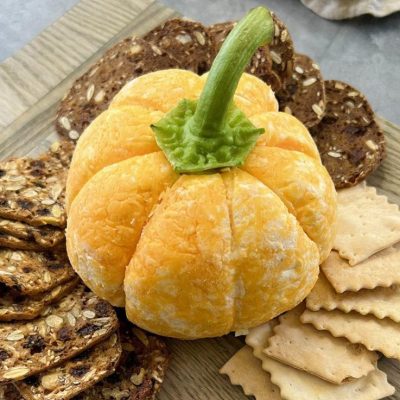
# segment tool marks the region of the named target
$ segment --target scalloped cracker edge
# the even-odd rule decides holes
[[[233,385],[240,385],[247,396],[254,396],[256,400],[281,400],[279,390],[271,381],[267,372],[262,369],[260,360],[255,357],[250,346],[244,346],[221,368],[219,372],[228,376]]]
[[[342,293],[348,291],[358,291],[362,289],[373,289],[377,287],[388,287],[394,285],[400,285],[400,245],[396,245],[380,252],[374,255],[368,259],[354,266],[350,265],[347,260],[342,259],[337,252],[332,251],[327,260],[320,266],[326,277],[337,293]]]
[[[337,233],[333,248],[339,251],[340,256],[349,260],[349,265],[355,265],[365,260],[372,255],[382,250],[391,246],[400,241],[400,214],[399,207],[394,204],[390,204],[385,196],[378,195],[375,188],[362,185],[358,185],[352,188],[342,190],[338,192],[338,206]]]
[[[307,308],[312,311],[318,311],[322,309],[329,311],[338,309],[346,313],[355,311],[363,315],[371,314],[380,319],[389,318],[396,322],[400,322],[400,286],[382,287],[375,288],[374,290],[364,289],[357,292],[348,292],[337,294],[322,272],[316,284],[306,300]]]
[[[274,334],[269,341],[269,345],[264,351],[266,355],[285,364],[304,371],[335,384],[341,384],[351,379],[356,379],[366,375],[375,369],[378,357],[376,353],[369,351],[361,346],[356,346],[342,338],[335,338],[327,332],[320,332],[310,325],[301,324],[300,316],[305,308],[301,306],[279,317],[280,324],[274,328]]]
[[[361,344],[371,351],[379,351],[389,358],[400,360],[400,325],[389,319],[380,320],[372,316],[366,316],[353,312],[346,314],[338,310],[330,311],[321,310],[315,311],[305,310],[301,317],[301,322],[312,324],[316,329],[330,332],[333,336],[345,338],[355,344]]]
[[[395,388],[388,383],[386,374],[378,369],[374,370],[365,377],[340,385],[336,385],[325,381],[307,373],[283,364],[266,356],[262,351],[268,343],[268,339],[273,335],[273,327],[276,321],[272,321],[268,323],[252,329],[246,338],[246,344],[253,348],[254,355],[262,361],[262,366],[264,370],[270,373],[272,382],[280,388],[280,393],[283,400],[377,400],[394,394]]]

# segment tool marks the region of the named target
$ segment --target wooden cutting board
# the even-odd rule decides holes
[[[79,76],[95,61],[100,58],[103,52],[121,39],[132,34],[141,35],[167,19],[179,14],[151,0],[81,0],[78,4],[16,54],[0,64],[0,159],[15,155],[36,154],[46,149],[51,142],[57,139],[54,127],[55,112],[59,101],[75,79]],[[246,399],[240,388],[231,386],[226,378],[218,374],[218,370],[243,344],[237,337],[229,336],[222,338],[194,341],[167,340],[173,355],[172,363],[158,400],[203,400],[218,399],[227,400]],[[387,121],[380,120],[388,141],[388,156],[381,168],[370,179],[370,183],[376,186],[394,202],[400,204],[400,128]],[[387,372],[390,381],[399,391],[389,399],[400,400],[400,371],[398,362],[383,359],[380,366]]]

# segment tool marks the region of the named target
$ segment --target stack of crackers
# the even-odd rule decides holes
[[[246,337],[246,346],[233,356],[220,371],[230,377],[232,383],[242,386],[246,394],[255,396],[257,400],[265,399],[306,400],[377,400],[393,394],[395,389],[387,382],[386,374],[376,366],[380,355],[400,360],[400,214],[398,206],[389,203],[386,197],[377,194],[375,188],[362,184],[338,192],[338,231],[333,250],[327,260],[322,264],[319,278],[313,290],[303,303],[293,310],[266,324],[251,330]]]
[[[99,298],[82,284],[70,265],[66,252],[64,231],[66,220],[64,205],[65,181],[74,146],[71,142],[55,142],[49,151],[37,158],[19,158],[0,162],[0,400],[67,400],[71,398],[104,400],[130,398],[153,399],[163,380],[169,357],[165,344],[157,337],[146,334],[126,321],[123,316],[118,317],[112,306]]]

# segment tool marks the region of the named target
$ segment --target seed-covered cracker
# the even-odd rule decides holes
[[[19,250],[34,250],[38,251],[43,250],[43,249],[44,248],[34,241],[31,241],[22,239],[3,233],[0,232],[0,247]]]
[[[348,261],[340,257],[336,251],[332,251],[327,260],[320,266],[323,272],[337,293],[342,293],[348,291],[358,291],[362,289],[373,289],[377,287],[388,287],[394,285],[400,285],[400,244],[377,253],[366,260],[352,267]]]
[[[353,87],[346,83],[328,79],[325,83],[326,97],[326,107],[325,114],[321,122],[310,130],[320,152],[322,161],[330,174],[337,189],[352,186],[363,180],[377,168],[385,157],[385,143],[384,134],[376,122],[374,113],[364,95]]]
[[[400,213],[398,205],[389,203],[385,196],[378,195],[375,188],[361,185],[355,187],[339,191],[338,196],[337,229],[337,234],[333,246],[334,249],[338,251],[340,256],[349,260],[350,265],[355,265],[365,260],[372,255],[382,250],[387,248],[400,241]]]
[[[300,317],[304,308],[301,306],[279,317],[280,324],[274,328],[274,335],[270,338],[268,347],[264,351],[266,355],[292,367],[305,371],[327,381],[337,384],[341,384],[351,379],[362,377],[374,370],[378,358],[376,353],[369,351],[362,346],[356,346],[345,339],[333,337],[329,333],[316,330],[312,326],[301,324]]]
[[[247,396],[253,396],[257,400],[281,400],[281,397],[279,393],[279,388],[272,384],[268,373],[262,369],[260,360],[254,356],[252,348],[248,346],[244,346],[221,368],[219,372],[228,376],[233,385],[240,385]]]
[[[246,338],[246,343],[253,348],[255,356],[261,360],[263,369],[271,375],[271,381],[280,388],[280,394],[283,400],[365,400],[377,400],[393,394],[396,390],[387,381],[387,377],[385,373],[377,369],[371,372],[365,377],[338,385],[328,382],[317,377],[279,362],[266,356],[263,350],[268,344],[268,340],[273,334],[274,321],[273,321],[253,329],[252,328]]]
[[[312,311],[318,311],[322,309],[329,311],[337,309],[346,313],[355,311],[363,315],[371,314],[380,319],[389,318],[396,322],[400,322],[400,286],[383,287],[379,287],[372,290],[366,289],[355,292],[336,293],[334,289],[325,276],[321,273],[316,284],[306,300],[307,308]]]
[[[318,330],[328,331],[336,337],[345,338],[355,344],[360,344],[372,351],[379,351],[389,358],[394,358],[400,360],[400,345],[399,341],[400,333],[400,325],[388,318],[383,319],[379,319],[371,315],[362,315],[356,312],[344,313],[338,310],[328,311],[324,310],[316,311],[305,310],[301,317],[301,322],[311,324]]]
[[[52,248],[58,245],[64,241],[65,237],[64,231],[59,228],[51,226],[47,226],[35,227],[23,222],[4,219],[0,219],[0,234],[2,233],[22,240],[36,243],[43,248]]]
[[[157,46],[162,50],[173,56],[178,63],[179,68],[189,70],[199,74],[203,73],[209,70],[211,61],[211,40],[209,35],[205,26],[198,22],[186,19],[176,18],[167,21],[161,25],[155,28],[144,36],[144,39],[152,44]]]
[[[258,48],[246,70],[248,72],[258,77],[271,86],[274,91],[278,91],[281,86],[281,82],[275,71],[272,71],[272,61],[268,45]],[[211,39],[211,60],[213,61],[218,53],[224,41],[235,25],[235,22],[225,22],[212,25],[207,28],[208,33]]]
[[[28,322],[0,323],[0,384],[21,380],[29,376],[37,374],[43,371],[56,366],[75,356],[111,335],[118,328],[118,320],[114,311],[110,304],[100,299],[81,284],[76,289],[57,303],[52,304],[36,319]]]
[[[94,385],[114,372],[116,368],[122,353],[121,344],[117,333],[113,333],[109,338],[57,367],[53,368],[34,376],[28,378],[15,384],[17,388],[26,400],[68,400]]]
[[[50,150],[39,157],[34,159],[27,157],[0,162],[0,218],[22,221],[34,226],[49,225],[64,227],[66,222],[66,216],[64,208],[64,195],[68,164],[72,156],[73,145],[66,142],[62,144],[57,142],[52,145]]]
[[[56,126],[58,133],[74,141],[78,139],[83,130],[103,111],[107,108],[113,98],[127,82],[141,75],[158,70],[181,67],[177,61],[155,44],[151,44],[146,41],[136,37],[129,37],[118,43],[107,51],[100,60],[96,63],[84,74],[76,80],[69,91],[62,100],[57,113]]]
[[[295,54],[294,59],[294,68],[291,76],[282,88],[277,94],[280,110],[293,115],[301,121],[308,128],[315,126],[320,122],[325,112],[326,101],[325,90],[325,84],[318,65],[308,56],[301,54]]]
[[[155,399],[158,392],[163,381],[169,360],[169,354],[164,341],[160,338],[144,332],[125,321],[121,321],[120,334],[122,346],[122,354],[120,362],[114,374],[104,379],[96,385],[79,395],[75,400],[85,400],[136,399],[140,400]]]
[[[56,252],[40,252],[0,249],[0,288],[3,284],[10,291],[17,295],[31,296],[48,291],[57,286],[72,279],[76,275],[70,264],[65,250],[59,250]]]
[[[17,296],[13,295],[4,289],[0,298],[0,321],[25,320],[30,320],[35,318],[41,314],[48,305],[57,301],[74,289],[79,282],[77,277],[56,287],[47,292],[30,297],[26,296]]]

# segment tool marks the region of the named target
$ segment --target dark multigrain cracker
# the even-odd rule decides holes
[[[151,44],[137,37],[131,37],[123,40],[108,50],[99,61],[92,66],[88,71],[75,81],[71,88],[60,103],[57,114],[56,127],[58,133],[72,140],[77,140],[83,131],[100,113],[106,109],[113,98],[127,82],[141,75],[158,70],[173,68],[179,68],[177,61],[155,44]]]
[[[320,72],[319,66],[308,56],[296,53],[294,61],[294,67],[292,77],[288,79],[285,85],[277,94],[280,110],[292,114],[301,121],[309,128],[318,124],[321,120],[325,112],[326,102],[325,87],[323,78]]]
[[[115,372],[107,378],[102,381],[76,398],[76,400],[90,400],[94,399],[99,400],[121,399],[138,400],[151,400],[155,398],[163,381],[164,377],[169,361],[169,353],[163,340],[156,336],[146,333],[127,322],[123,321],[120,328],[120,334],[122,345],[122,354],[120,363]]]
[[[96,313],[96,307],[101,303],[106,303],[84,286],[80,285],[69,294],[58,302],[51,305],[37,318],[28,322],[0,323],[0,350],[2,360],[0,364],[0,384],[21,380],[61,364],[79,354],[110,336],[118,327],[118,319],[112,306],[107,303],[107,313],[100,316]]]
[[[0,233],[0,247],[9,248],[9,249],[26,250],[34,250],[38,251],[43,250],[43,247],[34,241],[27,240],[23,239],[1,232]]]
[[[279,78],[273,70],[272,72],[272,61],[268,45],[266,45],[257,49],[248,66],[246,72],[253,74],[271,86],[274,91],[277,91],[282,86]],[[211,61],[213,61],[218,53],[224,41],[235,25],[235,22],[225,22],[212,25],[207,28],[207,30],[211,40]]]
[[[0,249],[0,290],[2,286],[7,288],[7,290],[17,295],[33,296],[47,291],[70,280],[76,276],[70,264],[65,250],[60,249],[56,252],[41,252]]]
[[[69,281],[57,286],[49,291],[31,297],[25,296],[16,296],[11,293],[4,287],[2,290],[0,300],[0,321],[25,320],[30,320],[36,318],[50,304],[57,301],[72,291],[80,280],[76,277]]]
[[[40,246],[39,248],[44,249],[52,248],[58,245],[64,241],[65,237],[64,231],[59,228],[51,226],[47,226],[35,227],[23,222],[4,219],[0,219],[0,242],[1,240],[1,234],[8,235],[22,240],[23,246],[27,242],[33,242]]]
[[[39,374],[15,383],[16,387],[26,400],[68,400],[94,385],[114,372],[120,359],[122,351],[121,345],[118,334],[114,333],[109,338],[62,364]]]
[[[291,77],[293,69],[294,59],[294,45],[290,34],[285,24],[278,18],[276,14],[272,13],[274,25],[274,36],[269,45],[270,53],[272,61],[272,69],[280,79],[283,86],[286,82]]]
[[[49,225],[64,227],[66,222],[66,216],[64,208],[64,198],[67,169],[72,156],[73,144],[66,141],[62,143],[55,142],[47,152],[37,158],[27,157],[0,162],[0,217],[11,220],[22,221],[34,226]]]
[[[203,73],[209,70],[211,61],[211,40],[205,26],[200,23],[186,19],[175,18],[167,21],[163,24],[155,28],[144,36],[144,39],[172,55],[178,63],[179,68],[189,70],[199,74]]]
[[[336,188],[340,188],[353,186],[363,180],[377,168],[385,157],[385,143],[384,134],[376,122],[374,113],[364,95],[353,87],[346,83],[334,80],[327,80],[325,84],[327,102],[325,115],[319,125],[312,128],[311,132],[320,152],[322,161],[332,178]]]

